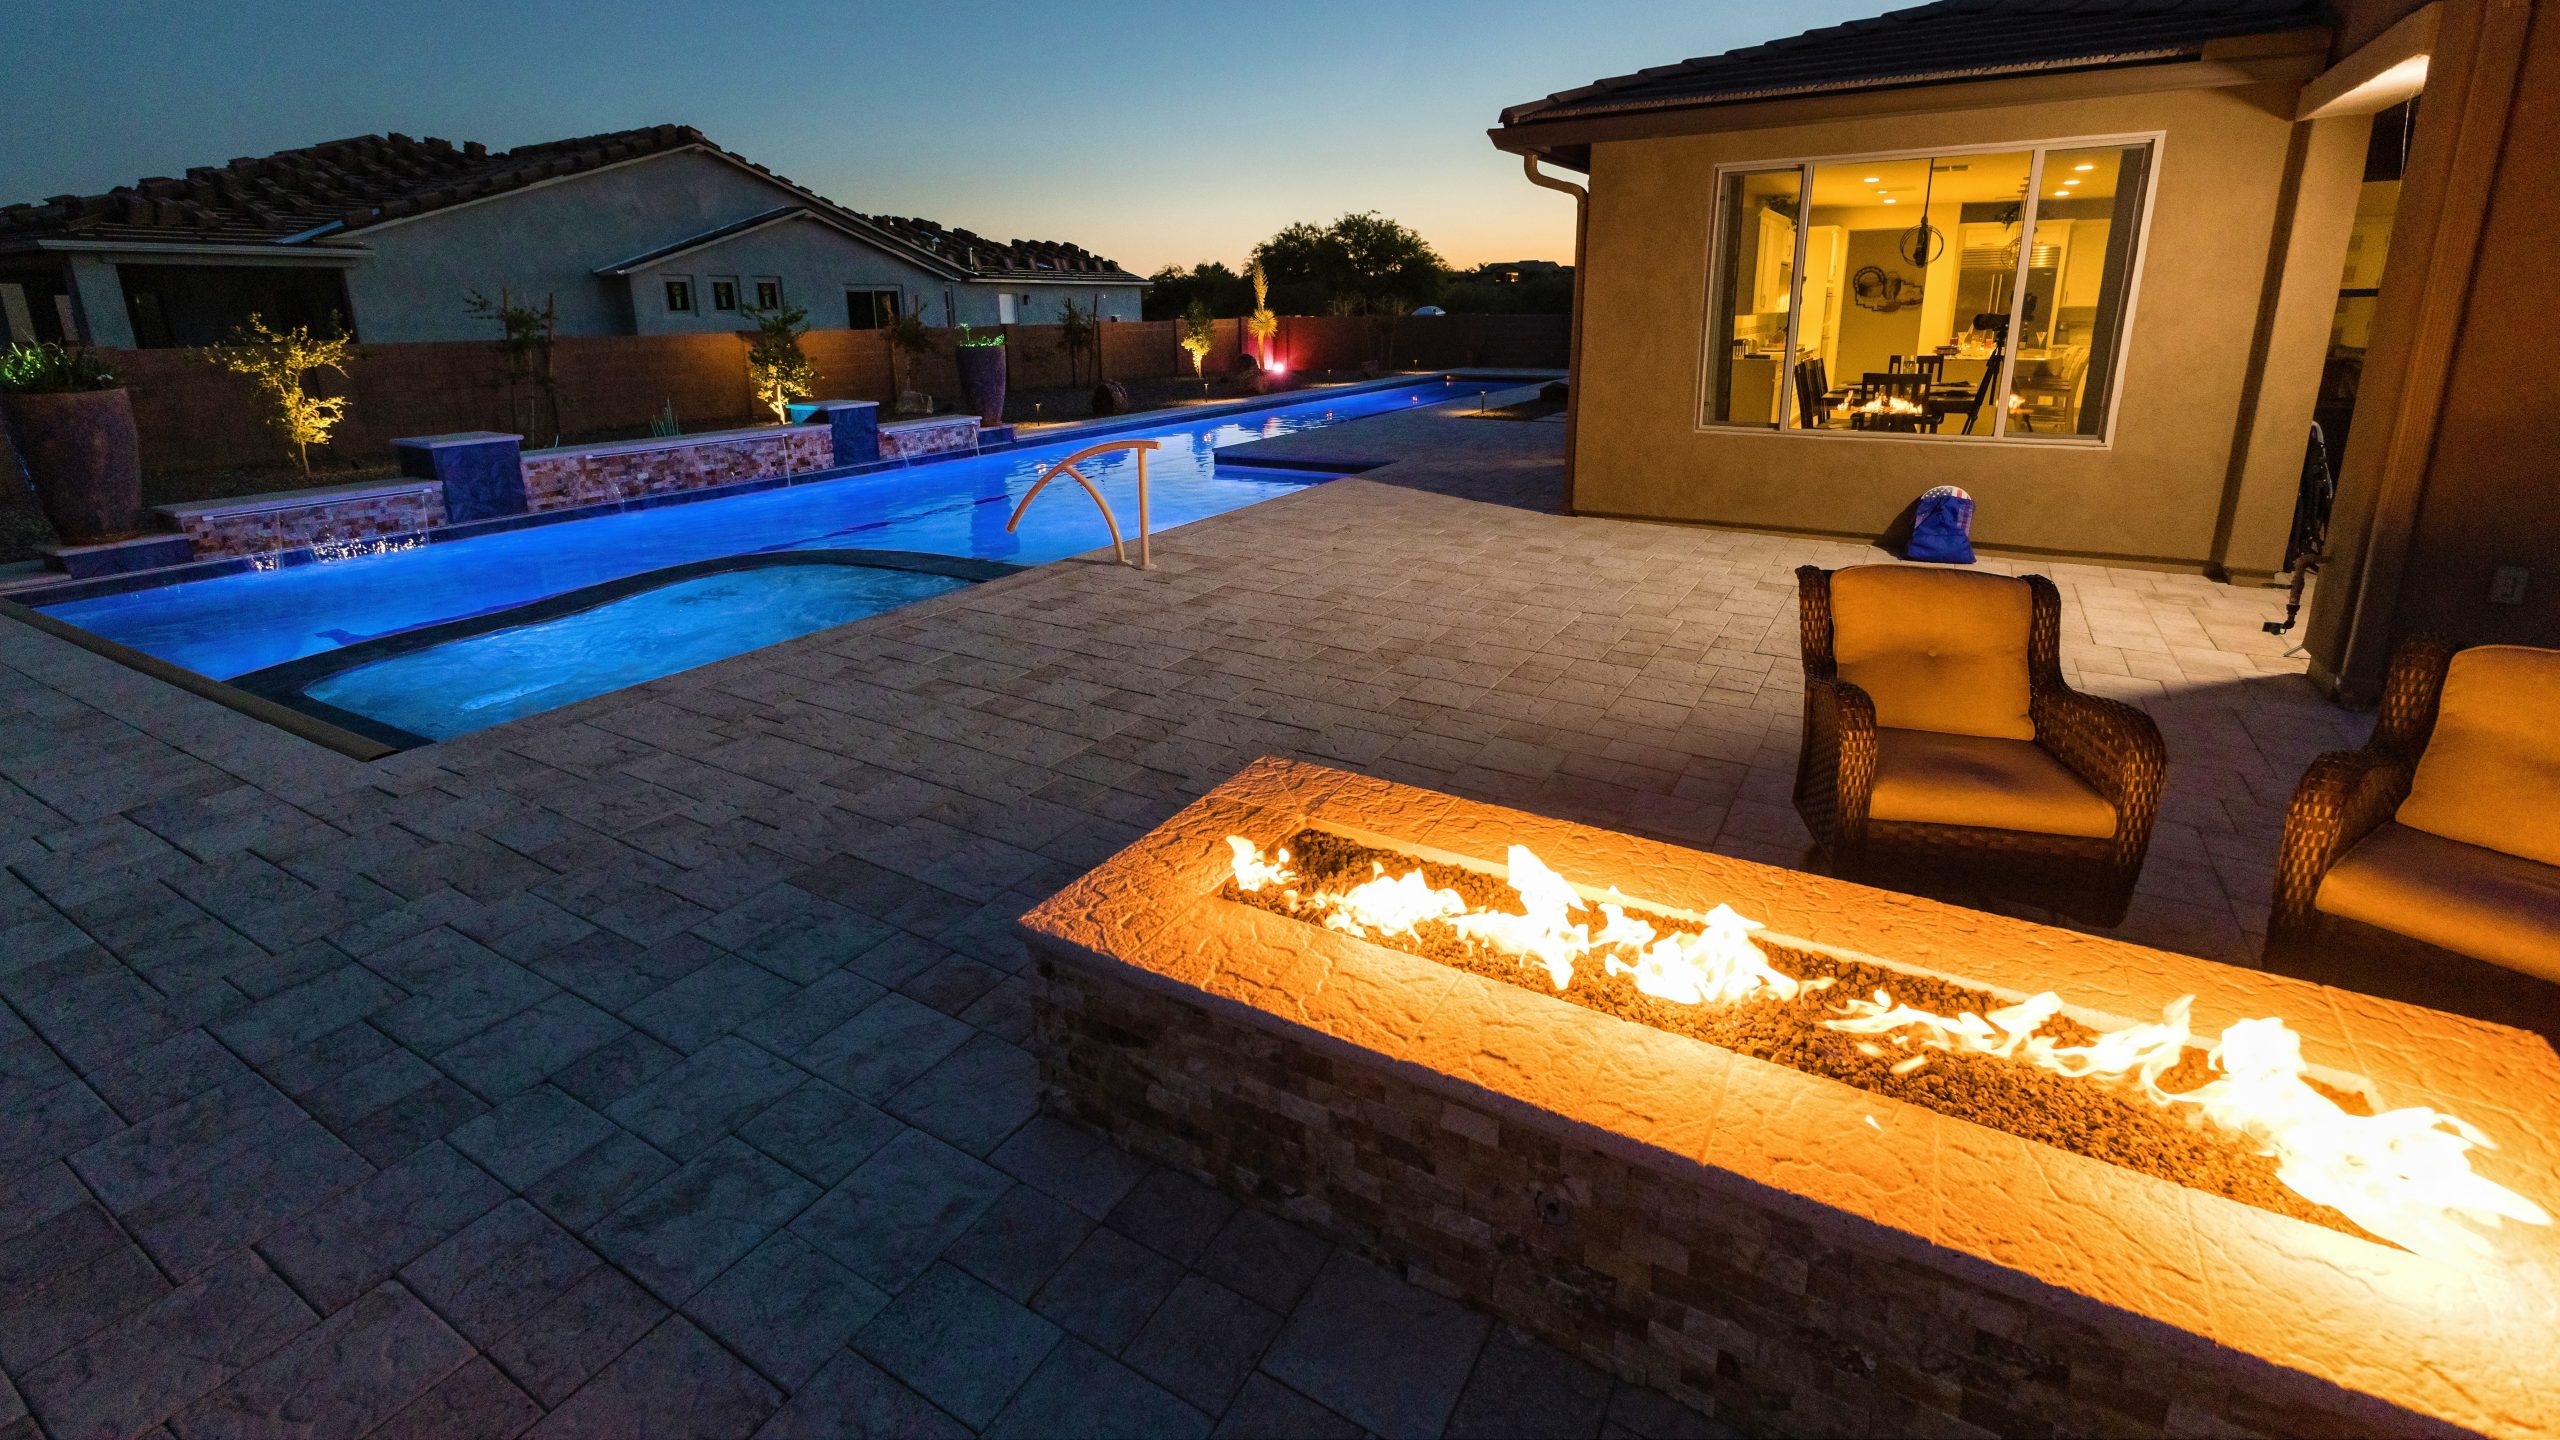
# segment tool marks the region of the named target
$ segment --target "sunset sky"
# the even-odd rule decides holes
[[[1077,241],[1138,270],[1240,256],[1283,224],[1372,208],[1416,226],[1453,264],[1570,255],[1570,202],[1532,187],[1483,137],[1501,107],[1607,75],[1709,53],[1890,7],[1880,3],[1749,4],[1734,0],[1474,0],[1470,3],[1322,0],[1247,6],[1217,0],[1036,3],[698,5],[649,0],[324,6],[244,0],[220,6],[21,0],[10,25],[12,94],[0,143],[0,203],[103,190],[139,178],[356,134],[394,131],[506,146],[662,122],[693,123],[717,142],[860,211],[921,215],[993,235]]]

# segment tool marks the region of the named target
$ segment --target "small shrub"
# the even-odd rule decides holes
[[[1089,347],[1098,349],[1099,330],[1096,321],[1098,306],[1091,310],[1079,308],[1072,299],[1062,301],[1058,325],[1057,347],[1067,357],[1070,368],[1069,385],[1079,383],[1081,377],[1080,358]]]
[[[552,359],[557,334],[556,296],[548,293],[541,309],[515,302],[504,287],[495,303],[476,290],[467,294],[466,309],[476,316],[495,320],[501,328],[500,338],[492,344],[502,364],[497,385],[508,393],[509,422],[530,439],[541,433],[538,423],[546,409],[555,444],[563,428],[560,416],[559,389],[554,377]]]
[[[933,346],[933,337],[924,317],[925,302],[919,301],[916,308],[894,315],[882,331],[891,353],[893,405],[900,403],[908,391],[907,376],[914,360],[928,353]]]
[[[283,331],[273,330],[254,312],[245,325],[234,329],[230,339],[203,352],[208,362],[251,379],[270,403],[269,419],[292,447],[302,474],[309,476],[308,447],[327,443],[350,403],[347,397],[315,395],[307,387],[308,377],[322,369],[345,375],[345,362],[354,355],[353,337],[334,325],[328,334],[314,334],[306,324]]]
[[[49,342],[15,343],[0,351],[0,393],[27,394],[97,391],[116,388],[122,383],[104,361],[92,352]]]
[[[1205,299],[1195,299],[1183,316],[1180,346],[1190,355],[1196,378],[1203,378],[1206,356],[1214,346],[1215,318]]]
[[[742,312],[756,328],[747,359],[751,383],[757,400],[772,410],[777,421],[787,419],[789,404],[814,397],[817,376],[816,368],[800,349],[800,339],[807,331],[805,308],[787,306],[767,311],[749,309]]]

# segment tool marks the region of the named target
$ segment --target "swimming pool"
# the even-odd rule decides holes
[[[1218,448],[1420,406],[1473,400],[1481,386],[1431,376],[1199,418],[1086,428],[1016,449],[756,492],[543,525],[465,539],[41,605],[55,619],[206,677],[226,680],[435,625],[505,612],[587,587],[723,557],[811,550],[889,550],[1031,565],[1105,547],[1110,537],[1099,511],[1069,485],[1052,485],[1010,535],[1003,523],[1042,469],[1102,438],[1154,438],[1161,443],[1148,462],[1151,509],[1156,532],[1302,489],[1329,476],[1219,466]],[[525,666],[546,655],[552,671],[509,672],[524,690],[577,698],[580,684],[558,685],[561,668],[593,678],[592,695],[791,637],[767,623],[735,624],[755,603],[731,585],[726,606],[696,607],[737,644],[649,646],[677,661],[648,674],[614,651],[611,626],[576,643],[516,647],[485,641],[474,650],[490,667]],[[1128,528],[1136,517],[1135,456],[1124,452],[1081,464]],[[797,609],[811,630],[833,624],[824,605]],[[456,669],[411,659],[406,670],[453,679]],[[496,704],[482,725],[530,712],[515,704]],[[369,702],[391,705],[378,688]]]

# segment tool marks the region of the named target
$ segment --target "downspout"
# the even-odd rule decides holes
[[[1579,407],[1583,389],[1579,371],[1582,337],[1589,202],[1588,188],[1541,173],[1537,154],[1523,154],[1524,174],[1532,184],[1573,196],[1575,207],[1574,279],[1569,323],[1568,388],[1565,415],[1565,449],[1561,506],[1564,515],[1576,514],[1575,479]]]

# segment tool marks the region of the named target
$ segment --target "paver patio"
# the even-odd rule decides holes
[[[0,625],[0,1436],[378,1432],[398,1435],[1277,1434],[1723,1433],[1302,1232],[1036,1113],[1025,963],[1010,919],[1257,755],[1290,755],[1757,859],[1801,864],[1804,836],[1788,806],[1799,699],[1792,566],[1876,558],[1858,545],[1555,516],[1559,428],[1408,413],[1271,444],[1406,458],[1390,468],[1183,529],[1158,543],[1152,574],[1072,561],[369,766],[353,763],[20,626]],[[2050,564],[2065,597],[2065,665],[2078,685],[2145,704],[2168,737],[2173,778],[2128,937],[2233,962],[2255,954],[2283,801],[2313,753],[2360,740],[2369,722],[2319,701],[2259,625],[2279,598],[2182,575]]]

